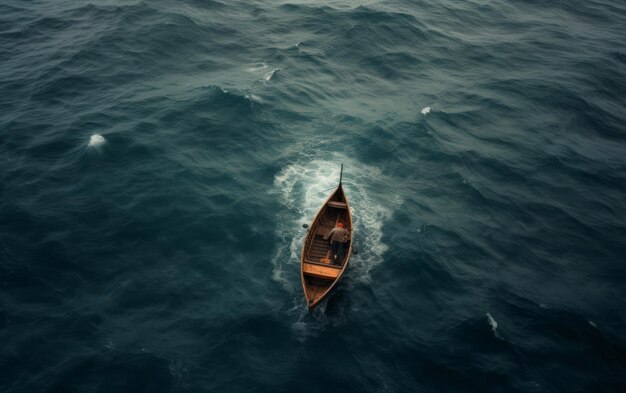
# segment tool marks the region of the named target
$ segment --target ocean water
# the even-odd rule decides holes
[[[0,9],[0,392],[625,392],[626,385],[626,3],[606,0],[508,1],[282,1],[166,0],[138,1],[5,0]],[[341,163],[355,221],[356,254],[337,290],[314,313],[307,312],[300,283],[299,258],[304,229],[338,180]]]

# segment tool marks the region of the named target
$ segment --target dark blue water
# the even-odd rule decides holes
[[[0,5],[0,392],[626,392],[626,4],[621,1],[321,1],[44,1],[7,0]],[[312,314],[307,312],[300,282],[299,259],[304,229],[339,178],[339,163],[345,164],[344,185],[353,206],[357,251],[338,290]]]

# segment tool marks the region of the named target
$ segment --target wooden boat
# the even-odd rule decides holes
[[[353,236],[351,211],[341,180],[343,169],[342,165],[339,185],[330,195],[313,220],[308,230],[301,256],[301,280],[308,308],[311,310],[327,297],[336,286],[345,271],[352,252],[352,240]],[[328,234],[340,221],[349,232],[349,238],[344,248],[343,257],[333,262],[332,248],[329,240],[324,239]]]

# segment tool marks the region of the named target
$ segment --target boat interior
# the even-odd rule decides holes
[[[348,257],[348,251],[350,247],[350,240],[346,243],[341,260],[333,261],[332,249],[329,241],[323,238],[341,221],[347,230],[352,231],[348,208],[342,190],[338,189],[325,206],[309,230],[305,244],[303,267],[303,273],[306,284],[307,296],[314,304],[326,291],[339,276]]]

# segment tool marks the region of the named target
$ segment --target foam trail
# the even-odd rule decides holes
[[[356,283],[369,283],[371,269],[383,262],[388,246],[382,242],[382,226],[391,216],[401,201],[397,199],[376,202],[368,192],[368,186],[378,190],[381,186],[377,183],[382,176],[379,169],[357,162],[352,162],[344,157],[333,157],[329,160],[307,157],[300,161],[288,164],[276,175],[274,181],[275,187],[274,191],[284,208],[278,215],[275,233],[280,240],[272,256],[273,271],[271,276],[292,296],[293,306],[287,313],[297,319],[292,327],[298,337],[307,337],[320,329],[326,322],[324,313],[325,301],[311,315],[307,312],[301,285],[299,270],[301,248],[307,231],[301,226],[310,222],[339,180],[340,162],[345,166],[343,183],[352,208],[355,242],[359,250],[359,255],[353,255],[342,284],[350,286]]]
[[[426,107],[421,110],[421,114],[426,115],[430,113],[431,112],[431,108],[432,107],[428,106]]]

